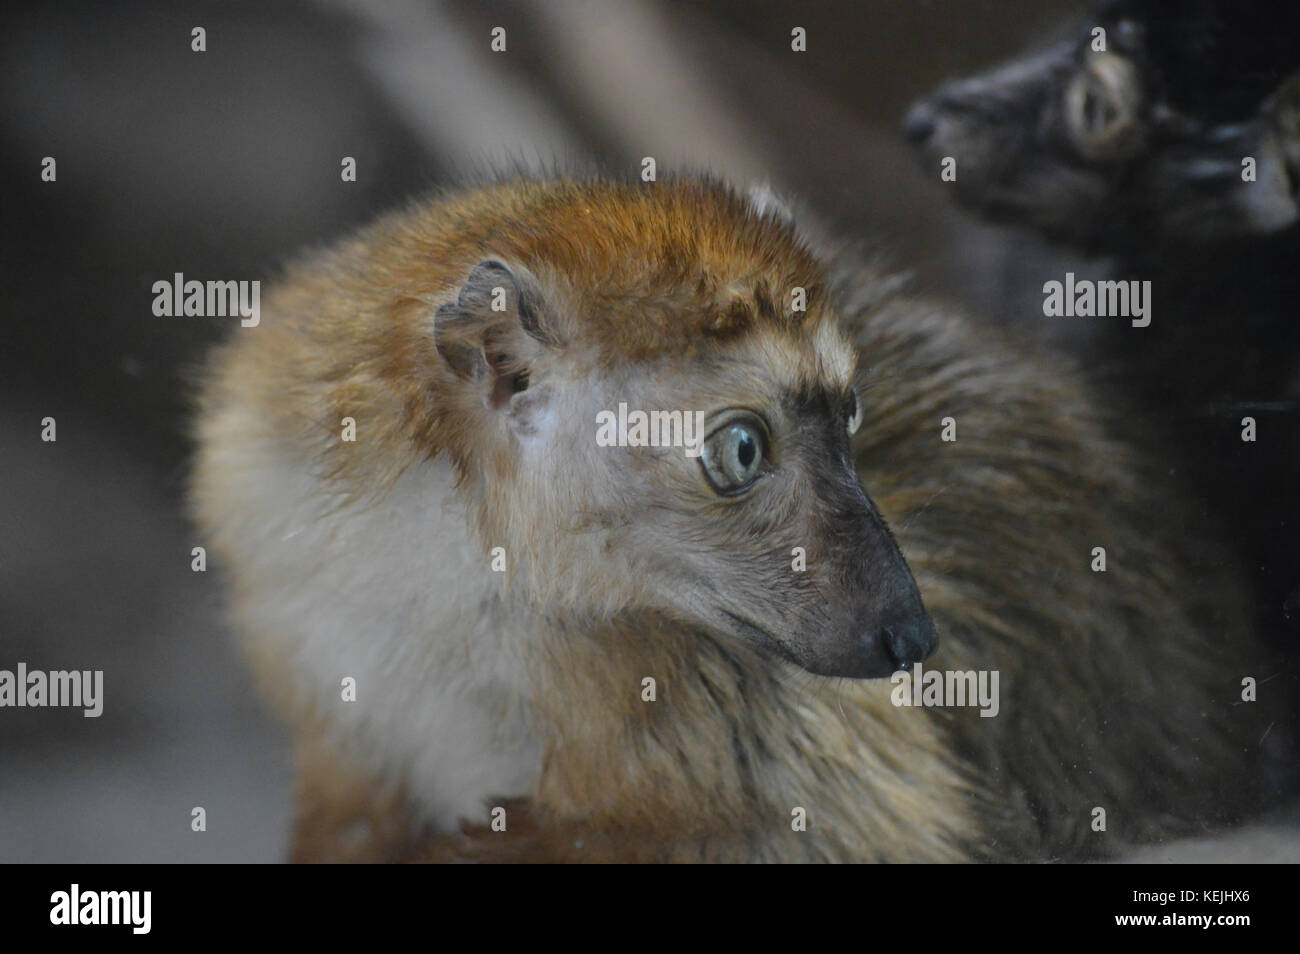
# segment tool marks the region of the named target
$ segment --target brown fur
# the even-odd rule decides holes
[[[231,570],[236,609],[260,674],[304,739],[298,860],[933,860],[1090,857],[1222,819],[1268,721],[1254,706],[1236,704],[1243,675],[1266,676],[1253,656],[1235,575],[1203,542],[1166,472],[1116,436],[1116,425],[1073,370],[935,305],[881,295],[878,275],[818,260],[789,226],[712,183],[683,180],[653,185],[512,182],[447,198],[389,219],[294,270],[268,302],[263,326],[218,356],[205,393],[194,491],[198,520]],[[523,266],[546,292],[544,323],[564,372],[706,362],[719,399],[757,387],[755,373],[839,393],[835,347],[810,344],[842,318],[858,355],[857,388],[869,411],[852,445],[859,475],[897,537],[943,640],[927,668],[999,670],[1002,713],[894,707],[888,681],[818,677],[769,652],[684,620],[680,607],[656,607],[642,575],[659,571],[648,555],[621,556],[616,515],[565,513],[563,493],[523,473],[480,398],[439,360],[429,315],[450,299],[476,262],[495,255]],[[541,750],[528,795],[508,801],[506,833],[468,820],[451,833],[424,827],[399,769],[357,770],[362,744],[304,680],[300,658],[271,647],[271,630],[297,624],[268,614],[277,582],[243,565],[283,544],[272,535],[251,551],[244,537],[270,518],[228,488],[249,475],[248,454],[289,446],[329,482],[321,520],[348,514],[386,496],[421,461],[448,454],[482,549],[509,538],[517,569],[484,617],[524,604],[537,634],[519,649],[531,688],[517,703]],[[780,508],[746,530],[790,550]],[[344,539],[337,553],[296,554],[282,566],[309,581],[314,560],[342,559]],[[700,497],[694,512],[721,529],[739,512]],[[354,416],[365,445],[339,443],[337,420]],[[788,312],[788,288],[809,288],[809,313]],[[511,362],[532,345],[504,326],[488,334],[511,336]],[[637,690],[647,674],[658,680],[659,701],[643,703]],[[1107,547],[1108,572],[1090,572],[1091,547]],[[940,442],[941,417],[957,419],[958,441]],[[1089,830],[1094,806],[1108,810],[1108,832]],[[808,831],[791,830],[793,808],[806,809]],[[797,582],[830,593],[832,578]],[[604,547],[583,548],[598,529]]]

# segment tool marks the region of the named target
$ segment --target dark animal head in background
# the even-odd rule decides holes
[[[956,159],[955,198],[992,220],[1031,227],[1053,239],[1091,251],[1123,251],[1133,235],[1196,241],[1276,232],[1295,224],[1300,208],[1300,4],[1241,0],[1203,0],[1174,4],[1126,0],[1104,3],[1053,41],[978,76],[947,83],[910,109],[904,130],[926,163],[937,172],[944,157]],[[1255,161],[1253,182],[1242,177],[1247,156]]]

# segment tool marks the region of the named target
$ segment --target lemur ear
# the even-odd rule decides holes
[[[1252,138],[1247,143],[1249,150],[1257,158],[1256,177],[1242,193],[1244,200],[1243,205],[1249,232],[1272,232],[1292,226],[1300,217],[1300,74],[1294,74],[1262,105],[1258,119],[1248,127]]]
[[[512,395],[527,388],[529,366],[552,342],[544,323],[544,301],[538,282],[526,269],[489,258],[474,267],[459,290],[456,301],[442,305],[435,314],[434,341],[437,351],[457,375],[481,385],[486,405],[499,409],[506,406]]]
[[[758,217],[770,216],[787,225],[792,225],[794,221],[794,211],[786,200],[775,192],[767,182],[752,184],[748,190],[747,196],[750,207]]]

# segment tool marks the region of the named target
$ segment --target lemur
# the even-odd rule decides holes
[[[944,156],[957,162],[950,193],[959,203],[990,220],[1029,228],[1089,255],[1109,255],[1116,279],[1150,280],[1156,313],[1150,327],[1134,332],[1095,325],[1093,364],[1177,435],[1201,491],[1228,515],[1256,580],[1259,617],[1290,646],[1300,631],[1300,319],[1300,5],[1247,0],[1195,0],[1181,4],[1123,0],[1100,4],[1057,39],[978,76],[949,82],[911,108],[903,127],[926,166],[937,171]]]
[[[1242,695],[1259,673],[1237,573],[1188,519],[1176,483],[1146,451],[1115,436],[1112,411],[1072,366],[938,304],[901,295],[894,281],[808,234],[793,213],[709,179],[678,177],[653,183],[511,177],[422,202],[298,263],[264,299],[260,326],[237,330],[211,361],[201,392],[191,498],[199,528],[229,579],[232,614],[264,690],[294,729],[300,768],[292,858],[301,861],[952,861],[1092,858],[1229,819],[1249,783],[1269,715]],[[618,406],[704,413],[700,447],[598,442],[598,421]],[[908,706],[907,685],[927,670],[999,674],[996,712],[948,697]]]
[[[1107,0],[1051,41],[977,76],[950,81],[911,107],[903,130],[927,165],[938,172],[940,157],[957,160],[950,191],[958,202],[994,221],[1033,228],[1049,238],[1088,252],[1156,262],[1167,260],[1171,248],[1184,255],[1198,245],[1288,232],[1300,216],[1300,34],[1300,7],[1261,0],[1192,0],[1178,5],[1145,0]],[[1249,177],[1242,175],[1245,157],[1254,159]]]

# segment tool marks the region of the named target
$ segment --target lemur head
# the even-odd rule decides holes
[[[1185,4],[1119,0],[1101,4],[1087,20],[1076,22],[1060,39],[976,77],[950,82],[910,108],[904,131],[926,163],[937,171],[944,156],[956,159],[956,177],[951,183],[957,200],[994,220],[1033,227],[1049,237],[1091,250],[1114,250],[1132,236],[1199,240],[1276,231],[1294,223],[1300,213],[1300,53],[1294,39],[1300,24],[1300,8],[1249,0],[1195,0]],[[1254,161],[1249,177],[1242,176],[1246,157]]]
[[[716,638],[762,646],[817,674],[876,678],[930,656],[938,641],[904,557],[854,469],[849,440],[869,407],[854,389],[855,352],[838,328],[820,266],[783,218],[757,209],[721,186],[694,180],[640,186],[605,184],[518,185],[485,196],[473,215],[454,223],[456,246],[437,249],[451,261],[449,281],[399,302],[406,374],[422,375],[426,385],[407,401],[409,432],[431,450],[451,455],[482,546],[504,548],[508,589],[546,615],[658,613]]]

